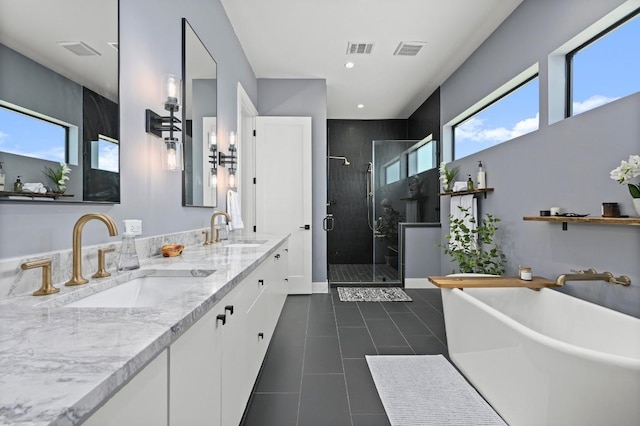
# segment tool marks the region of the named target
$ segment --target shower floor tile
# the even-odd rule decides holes
[[[389,265],[385,264],[376,264],[375,266],[370,264],[333,264],[329,266],[329,280],[330,284],[348,284],[371,283],[398,282],[398,271]]]

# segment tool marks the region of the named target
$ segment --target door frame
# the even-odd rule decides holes
[[[238,169],[238,192],[241,202],[241,208],[243,220],[246,229],[251,232],[255,231],[256,221],[256,199],[254,179],[256,175],[255,168],[255,119],[258,115],[257,109],[239,81],[237,87],[237,134],[238,156],[239,160]]]

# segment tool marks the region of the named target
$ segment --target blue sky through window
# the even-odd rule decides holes
[[[573,115],[595,108],[620,98],[640,91],[640,50],[637,46],[640,42],[640,14],[579,51],[573,56],[572,77],[573,98],[572,103]],[[455,158],[458,159],[538,129],[539,113],[539,84],[536,78],[520,88],[454,128]]]
[[[58,162],[66,162],[66,130],[63,126],[20,113],[0,106],[0,151],[35,158]]]

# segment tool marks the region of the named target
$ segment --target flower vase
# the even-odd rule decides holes
[[[640,216],[640,198],[633,198],[633,202],[635,210],[638,216]]]

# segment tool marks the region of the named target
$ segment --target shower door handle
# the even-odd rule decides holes
[[[332,231],[334,228],[335,219],[333,215],[334,214],[328,214],[323,220],[323,229],[326,231]]]

